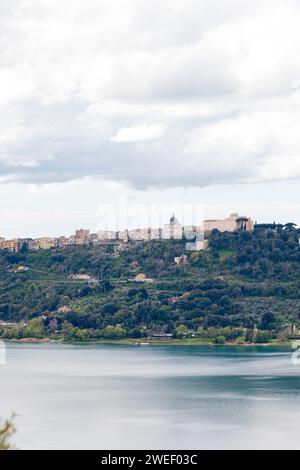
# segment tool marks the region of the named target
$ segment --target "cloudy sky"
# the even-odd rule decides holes
[[[205,217],[223,217],[236,210],[260,221],[275,220],[300,222],[299,180],[300,170],[300,0],[1,0],[0,8],[0,234],[8,237],[71,233],[76,227],[99,228],[99,207],[127,196],[130,203],[153,204],[201,203]],[[147,221],[141,216],[135,223],[142,225]]]

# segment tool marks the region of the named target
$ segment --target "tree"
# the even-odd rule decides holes
[[[274,314],[270,312],[268,312],[263,314],[261,322],[261,329],[264,330],[270,330],[273,328],[276,321],[276,318]]]
[[[71,323],[65,320],[62,325],[61,331],[65,340],[73,340],[76,334],[76,330]]]
[[[179,325],[176,329],[176,337],[179,338],[183,338],[187,336],[188,334],[188,328],[184,325]]]
[[[284,228],[288,230],[293,230],[297,225],[295,223],[291,222],[284,224]]]
[[[126,336],[126,330],[123,328],[122,327],[109,325],[101,331],[101,336],[105,338],[109,338],[113,339],[122,338]]]
[[[219,335],[214,339],[214,343],[217,344],[223,344],[227,341],[226,340],[225,336],[221,335]]]
[[[33,319],[28,323],[28,324],[25,331],[26,331],[26,336],[36,338],[41,338],[44,336],[45,332],[44,326],[42,320],[37,318]]]
[[[10,440],[11,436],[15,433],[15,427],[13,423],[13,416],[10,420],[6,420],[0,427],[0,450],[9,450],[13,448],[9,440]]]

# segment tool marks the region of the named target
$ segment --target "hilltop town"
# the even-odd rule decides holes
[[[300,338],[300,260],[299,231],[293,223],[281,224],[253,224],[251,219],[234,214],[223,221],[211,220],[204,223],[204,238],[200,246],[184,238],[185,230],[174,217],[162,228],[160,238],[151,240],[149,231],[146,239],[131,239],[132,232],[114,234],[112,238],[97,236],[97,241],[86,231],[79,230],[64,246],[56,245],[54,239],[47,245],[38,245],[31,249],[26,246],[27,240],[19,240],[20,245],[0,250],[0,337],[13,340],[60,341],[168,341],[233,343],[238,344],[277,342]]]
[[[125,244],[131,241],[138,241],[145,242],[155,240],[192,240],[197,237],[197,243],[194,247],[195,251],[208,248],[208,242],[203,238],[208,236],[214,230],[218,230],[221,232],[233,232],[239,230],[251,231],[254,227],[253,221],[247,217],[242,217],[235,213],[222,220],[205,220],[202,225],[196,226],[192,225],[184,226],[176,219],[175,215],[172,216],[169,223],[160,228],[140,228],[131,230],[115,231],[109,230],[92,233],[88,230],[82,229],[76,230],[74,234],[68,237],[64,236],[56,237],[42,237],[34,239],[30,238],[6,240],[0,237],[0,249],[16,252],[23,250],[33,251],[41,249],[46,250],[54,248],[63,248],[67,246],[95,246],[108,243],[115,244]]]

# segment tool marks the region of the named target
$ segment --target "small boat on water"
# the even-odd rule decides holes
[[[145,346],[151,344],[148,342],[137,342],[132,344],[135,346]]]

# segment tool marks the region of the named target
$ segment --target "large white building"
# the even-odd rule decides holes
[[[204,220],[204,233],[208,233],[215,229],[219,230],[221,232],[233,232],[239,230],[252,231],[254,228],[254,224],[252,220],[248,217],[240,216],[236,213],[233,213],[227,218],[220,220],[215,219],[211,220]]]
[[[178,239],[178,240],[183,238],[183,226],[179,223],[174,214],[173,215],[170,220],[169,224],[165,224],[162,230],[162,238],[165,239]]]

